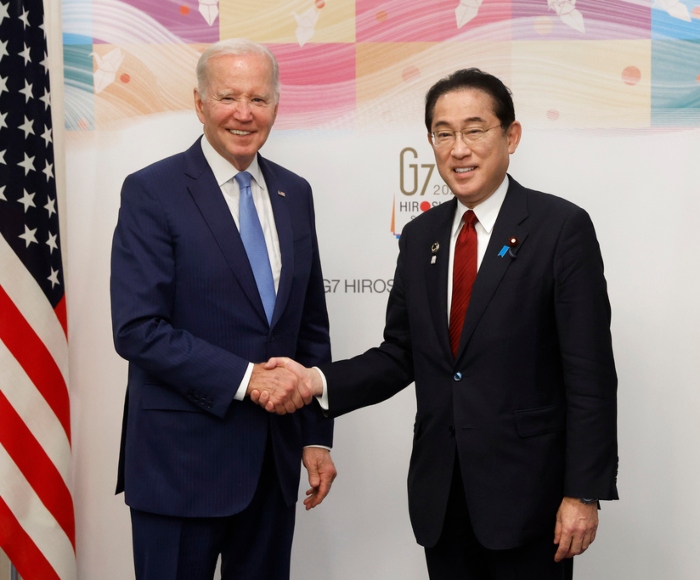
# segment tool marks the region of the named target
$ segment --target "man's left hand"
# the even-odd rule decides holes
[[[305,447],[303,450],[303,463],[308,472],[309,482],[311,489],[307,490],[304,502],[307,511],[320,504],[329,493],[331,485],[337,474],[337,472],[329,451],[327,449],[314,447]]]
[[[595,539],[598,522],[598,509],[596,503],[588,505],[583,503],[576,498],[564,497],[557,513],[554,538],[554,543],[559,546],[554,558],[556,562],[582,554]]]

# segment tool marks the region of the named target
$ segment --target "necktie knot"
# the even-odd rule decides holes
[[[250,187],[251,183],[252,176],[248,171],[243,171],[236,174],[234,178],[238,184],[240,189],[242,190],[247,187]]]
[[[474,226],[478,222],[478,218],[472,210],[469,210],[463,214],[462,219],[463,223],[468,226]]]

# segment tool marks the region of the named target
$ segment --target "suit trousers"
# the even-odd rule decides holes
[[[240,513],[225,517],[185,518],[167,516],[131,509],[134,558],[136,580],[213,580],[219,554],[221,556],[221,580],[289,580],[291,551],[296,505],[289,506],[285,503],[276,473],[269,438],[259,483],[251,503]]]
[[[459,461],[455,460],[453,475],[443,528],[440,538],[435,546],[425,549],[426,559],[430,580],[571,580],[573,576],[573,558],[556,563],[554,557],[557,547],[553,544],[554,520],[551,532],[536,541],[509,550],[491,550],[483,547],[477,539],[473,530],[467,506]]]

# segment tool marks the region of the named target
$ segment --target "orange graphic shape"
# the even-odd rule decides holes
[[[190,9],[189,7],[185,5],[181,5],[179,9],[180,14],[184,16],[185,16],[189,15],[190,11]]]
[[[641,77],[641,72],[639,68],[635,66],[631,65],[625,68],[622,72],[622,79],[625,84],[632,86],[636,85],[640,81]]]

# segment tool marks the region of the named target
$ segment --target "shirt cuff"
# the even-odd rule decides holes
[[[252,373],[254,367],[254,363],[249,363],[246,371],[236,392],[233,400],[243,401],[245,397]]]
[[[317,367],[313,367],[319,374],[321,378],[323,387],[323,391],[321,396],[317,396],[316,398],[321,408],[325,411],[329,411],[329,405],[327,387],[327,381],[325,376],[323,372]]]

